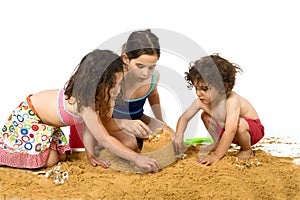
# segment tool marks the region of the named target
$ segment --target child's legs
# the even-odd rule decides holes
[[[206,129],[207,129],[214,141],[215,142],[217,142],[219,140],[219,136],[220,134],[217,127],[216,123],[208,113],[204,112],[202,112],[201,117],[202,120]]]
[[[118,139],[122,144],[131,149],[135,151],[139,150],[138,149],[138,146],[136,138],[134,135],[130,135],[125,133],[121,131],[117,131],[115,132],[110,132],[110,135]]]
[[[251,137],[249,131],[249,126],[247,122],[244,118],[240,118],[238,127],[237,132],[235,136],[235,138],[238,143],[238,144],[241,148],[241,150],[251,150]]]
[[[215,148],[217,145],[219,140],[220,134],[216,123],[208,113],[204,112],[201,114],[201,118],[203,122],[205,127],[213,139],[215,143],[207,145],[203,147],[202,146],[200,150],[203,153],[215,150]]]
[[[44,167],[51,167],[57,164],[58,162],[66,160],[66,153],[62,154],[57,154],[59,153],[55,150],[51,149],[49,149],[49,155],[47,159],[46,163]]]
[[[238,154],[235,155],[240,159],[245,160],[246,160],[254,156],[251,145],[251,137],[249,131],[249,127],[248,123],[244,118],[240,118],[239,124],[237,132],[235,136],[235,139],[240,146],[241,148]]]

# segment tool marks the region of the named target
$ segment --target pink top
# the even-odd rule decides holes
[[[83,122],[81,117],[70,112],[66,107],[65,97],[64,92],[66,90],[62,89],[58,92],[57,102],[58,106],[57,108],[58,114],[60,118],[61,121],[66,125],[70,126],[76,124],[81,123]]]

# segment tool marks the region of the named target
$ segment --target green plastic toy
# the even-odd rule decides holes
[[[211,138],[188,138],[190,139],[186,139],[184,142],[184,144],[189,145],[194,145],[204,143],[213,143],[213,139]]]

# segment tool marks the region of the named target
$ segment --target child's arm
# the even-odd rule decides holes
[[[160,75],[159,71],[156,70],[156,84],[154,89],[150,94],[148,97],[148,101],[150,105],[152,111],[156,119],[163,121],[162,113],[161,110],[160,99],[157,87],[157,83],[158,83],[160,79]]]
[[[85,148],[85,152],[88,160],[91,165],[94,166],[100,165],[105,168],[109,167],[109,162],[102,160],[98,159],[95,155],[95,144],[96,140],[95,139],[91,133],[86,126],[84,126],[83,131],[83,141]]]
[[[198,160],[199,163],[207,165],[211,164],[211,163],[219,161],[227,152],[234,138],[237,131],[239,119],[240,111],[240,103],[238,99],[239,98],[231,98],[231,97],[227,99],[226,106],[227,115],[226,116],[225,126],[225,130],[221,138],[218,143],[214,152],[213,153]]]
[[[133,162],[138,166],[142,168],[147,171],[151,171],[155,172],[159,170],[159,165],[157,161],[145,155],[139,154],[130,149],[125,146],[118,140],[109,134],[102,123],[102,122],[98,114],[90,108],[88,107],[83,109],[81,113],[81,117],[82,117],[86,126],[92,135],[98,142],[100,144],[109,151],[115,154],[120,157]]]
[[[163,121],[161,109],[160,103],[160,99],[159,94],[157,88],[157,84],[154,89],[150,94],[148,97],[148,100],[151,107],[153,113],[156,119],[160,119],[158,120]]]
[[[199,105],[199,101],[197,98],[183,114],[182,114],[178,120],[176,127],[176,131],[174,143],[175,152],[176,154],[180,154],[184,136],[184,133],[186,129],[188,123],[200,109]]]
[[[120,119],[109,117],[104,123],[105,128],[110,132],[123,131],[123,132],[131,135],[133,134],[139,137],[143,138],[147,138],[152,132],[150,128],[141,120],[136,120]]]

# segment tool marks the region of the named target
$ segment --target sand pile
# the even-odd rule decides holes
[[[152,136],[148,139],[144,139],[143,146],[142,150],[140,152],[141,154],[145,154],[151,157],[156,159],[159,163],[161,169],[175,162],[175,159],[174,152],[171,139],[170,134],[169,132],[163,132],[163,129],[159,129],[155,132],[154,132]],[[143,173],[143,170],[139,168],[132,163],[128,162],[128,161],[118,157],[105,149],[102,150],[97,152],[99,158],[110,161],[111,165],[111,168],[120,171],[139,173]]]

